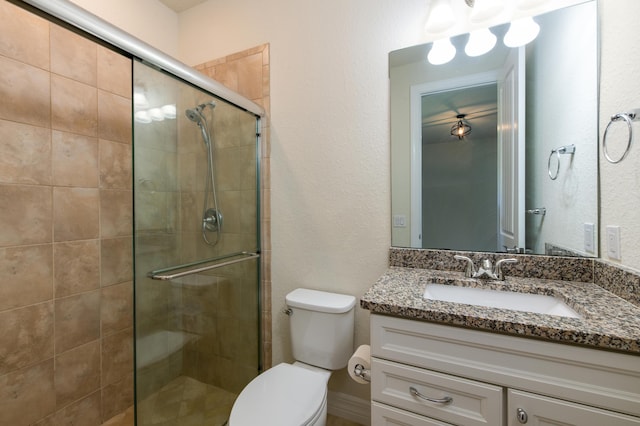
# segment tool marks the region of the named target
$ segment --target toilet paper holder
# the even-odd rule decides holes
[[[371,382],[371,372],[370,370],[365,368],[362,364],[356,364],[353,369],[353,372],[355,376],[359,377],[368,382]]]

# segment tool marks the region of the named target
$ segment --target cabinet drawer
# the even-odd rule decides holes
[[[432,419],[427,418],[419,415],[382,404],[374,402],[372,402],[372,419],[371,426],[450,426],[454,426],[449,423],[445,423]]]
[[[494,426],[502,424],[502,388],[487,384],[380,359],[372,358],[372,386],[371,391],[373,400],[429,417],[462,426],[474,426],[487,425]],[[447,403],[429,402],[420,396],[436,399],[451,398],[451,402]],[[412,395],[411,388],[415,389],[422,396]]]
[[[632,417],[626,415],[560,400],[543,396],[515,390],[508,390],[508,426],[520,426],[524,419],[518,420],[518,409],[522,410],[523,415],[527,415],[524,421],[528,425],[534,426],[551,425],[582,426],[640,426],[640,418]]]

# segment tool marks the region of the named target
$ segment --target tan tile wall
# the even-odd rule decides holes
[[[271,266],[270,197],[270,139],[269,135],[270,85],[269,44],[264,44],[253,48],[195,66],[198,71],[222,83],[229,88],[259,104],[265,109],[266,115],[261,122],[262,127],[261,142],[261,213],[261,239],[262,248],[261,266],[262,346],[263,369],[271,368],[272,360],[272,346],[271,323],[272,319],[271,304]]]
[[[7,425],[98,425],[133,404],[133,380],[131,149],[131,61],[92,41],[25,11],[6,1],[0,1],[0,395],[0,424]]]

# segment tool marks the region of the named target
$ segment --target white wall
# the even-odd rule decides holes
[[[178,15],[173,11],[157,0],[69,0],[72,2],[158,49],[178,59],[178,42],[179,38],[178,29]]]
[[[637,22],[640,17],[640,3],[636,0],[607,0],[600,2],[600,18],[602,25],[601,56],[600,115],[600,132],[601,138],[611,115],[634,108],[640,108],[640,80],[633,77],[640,74],[640,45],[629,40],[638,36]],[[601,219],[600,223],[601,257],[608,260],[605,228],[608,224],[621,227],[621,264],[635,269],[640,270],[640,143],[640,123],[634,123],[635,141],[628,157],[619,164],[609,164],[600,152],[600,177]],[[619,155],[621,147],[626,144],[626,125],[619,123],[614,127],[615,133],[607,137],[611,155]]]

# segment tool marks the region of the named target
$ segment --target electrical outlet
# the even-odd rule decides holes
[[[607,226],[606,228],[607,250],[607,254],[610,259],[617,260],[621,260],[620,237],[620,226]]]
[[[402,228],[406,227],[406,216],[404,215],[394,215],[393,218],[393,226],[397,228],[402,227]]]
[[[584,250],[589,253],[595,253],[595,225],[592,223],[584,223]]]

